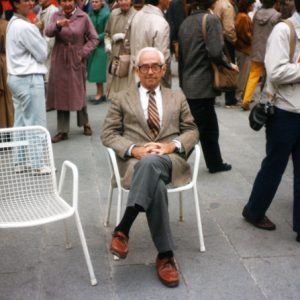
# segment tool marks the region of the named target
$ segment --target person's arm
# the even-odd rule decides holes
[[[221,24],[217,16],[212,15],[208,15],[206,21],[206,48],[208,52],[209,57],[212,62],[218,65],[223,65],[229,68],[231,68],[230,62],[228,60],[223,51],[224,43],[224,39],[223,37]]]
[[[45,35],[48,37],[55,37],[56,33],[60,31],[62,29],[57,26],[57,22],[59,17],[58,14],[60,12],[56,12],[52,17],[45,31]]]
[[[38,63],[43,63],[46,61],[48,53],[47,48],[47,44],[45,40],[40,33],[38,28],[34,25],[35,26],[26,26],[22,35],[21,36],[21,42],[27,50],[28,50]]]
[[[96,48],[99,43],[99,41],[97,33],[94,26],[88,16],[86,16],[85,19],[86,24],[86,28],[85,37],[86,41],[82,48],[80,52],[80,56],[84,59],[85,58]]]
[[[224,38],[232,44],[234,45],[236,42],[237,38],[236,34],[234,21],[235,19],[235,14],[234,9],[232,5],[231,5],[225,8],[222,15],[222,22],[223,28]]]
[[[119,157],[126,159],[127,155],[127,152],[134,143],[134,142],[128,139],[123,136],[123,114],[122,110],[121,103],[123,99],[118,97],[116,98],[112,98],[111,105],[105,118],[101,134],[101,139],[103,144],[107,147],[113,148],[116,152]]]
[[[281,23],[275,26],[268,40],[267,45],[265,59],[265,64],[267,75],[270,81],[276,85],[285,84],[300,83],[300,65],[298,62],[294,62],[290,63],[289,53],[290,49],[290,31],[288,25]],[[296,38],[297,41],[297,35]],[[273,50],[276,49],[276,51]]]

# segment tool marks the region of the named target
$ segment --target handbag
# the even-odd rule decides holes
[[[260,102],[254,105],[249,115],[249,124],[252,129],[256,131],[259,131],[267,122],[270,118],[275,112],[273,102],[272,100],[274,99],[276,95],[274,94],[271,101],[267,101],[266,103],[262,103],[260,98]],[[284,20],[283,23],[284,22],[289,26],[290,32],[290,47],[289,60],[292,64],[295,48],[295,43],[296,39],[294,26],[293,26],[292,22],[288,20]],[[264,77],[262,81],[261,88],[261,96],[265,84],[266,78],[266,74],[264,74]]]
[[[129,72],[129,70],[131,55],[129,54],[121,54],[117,56],[115,56],[113,57],[109,65],[109,66],[108,70],[111,75],[116,76],[121,78],[127,76]]]
[[[231,91],[237,88],[238,78],[238,73],[236,70],[226,67],[222,65],[216,65],[215,63],[211,63],[213,71],[214,77],[213,84],[213,88],[221,92]],[[206,44],[207,37],[206,28],[206,22],[208,14],[204,14],[203,18],[202,19],[202,27],[203,37]],[[229,62],[231,62],[231,58],[230,57],[227,49],[225,45],[225,54]]]
[[[108,72],[112,75],[120,78],[128,76],[131,58],[128,42],[128,35],[129,29],[131,25],[132,20],[135,14],[128,20],[124,31],[125,35],[125,36],[120,48],[119,51],[118,55],[113,57],[109,63]]]

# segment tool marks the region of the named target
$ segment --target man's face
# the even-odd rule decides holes
[[[49,4],[50,6],[50,0],[39,0],[38,2],[41,7],[43,8],[48,6]]]
[[[21,0],[18,2],[14,2],[14,3],[16,10],[17,13],[25,17],[27,17],[32,10],[34,5],[34,1],[32,0]]]
[[[131,0],[119,0],[117,1],[119,6],[122,11],[126,12],[130,9],[131,5]]]
[[[63,11],[64,11],[65,14],[69,14],[72,13],[75,8],[75,0],[61,0],[61,4],[60,2]]]
[[[170,5],[171,0],[159,0],[159,5],[158,5],[162,11],[164,11],[168,9]]]
[[[140,79],[140,83],[141,83],[143,87],[149,90],[152,90],[159,86],[161,79],[164,75],[166,70],[166,65],[161,65],[159,54],[155,52],[149,51],[150,52],[145,52],[141,55],[139,64],[136,70],[138,75]]]

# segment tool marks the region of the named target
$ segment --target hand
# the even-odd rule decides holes
[[[41,32],[44,28],[44,25],[43,21],[37,20],[39,19],[34,19],[34,23]]]
[[[239,68],[236,64],[230,63],[231,69],[236,70],[234,71],[239,72]]]
[[[60,28],[64,27],[68,27],[71,22],[71,20],[67,19],[59,19],[61,20],[57,20],[56,25],[56,26]]]
[[[112,38],[113,42],[115,42],[115,43],[119,41],[124,39],[125,38],[125,34],[123,33],[117,33],[113,35]]]
[[[137,146],[133,147],[131,151],[131,155],[135,158],[139,160],[143,158],[144,157],[149,154],[148,150],[144,147],[135,147]]]
[[[144,145],[144,149],[145,147],[148,151],[148,153],[152,154],[161,155],[174,153],[174,152],[176,149],[176,144],[174,143],[156,143],[152,142]]]
[[[109,42],[105,43],[105,52],[107,53],[111,53],[112,49],[112,47],[111,43],[107,43]]]

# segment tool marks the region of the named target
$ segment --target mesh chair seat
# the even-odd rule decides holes
[[[56,194],[52,193],[53,194],[35,195],[23,195],[19,198],[5,200],[5,198],[1,200],[0,205],[0,228],[20,227],[20,223],[22,223],[22,227],[32,226],[44,224],[67,218],[74,213],[74,209],[70,206]]]

